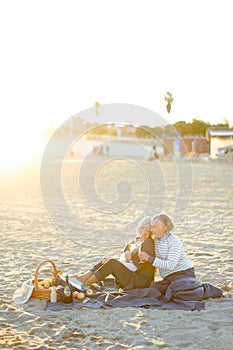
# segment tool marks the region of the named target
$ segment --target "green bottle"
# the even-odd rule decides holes
[[[73,302],[72,293],[69,283],[69,279],[68,275],[66,275],[66,279],[65,286],[64,288],[62,301],[65,303],[71,303]]]

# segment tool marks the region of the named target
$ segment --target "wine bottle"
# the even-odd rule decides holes
[[[68,275],[66,275],[66,279],[65,286],[64,288],[62,301],[65,303],[71,303],[73,302],[72,293],[69,283],[69,279]]]
[[[53,278],[52,284],[50,298],[50,302],[55,303],[57,302],[57,297],[56,286],[55,281]]]

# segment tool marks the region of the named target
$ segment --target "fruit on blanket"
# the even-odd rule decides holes
[[[92,289],[87,289],[86,293],[88,296],[92,296],[94,293]]]
[[[79,299],[78,298],[78,291],[74,291],[72,294],[73,298]]]
[[[76,297],[80,300],[83,300],[85,298],[85,294],[82,292],[78,292],[78,296]]]

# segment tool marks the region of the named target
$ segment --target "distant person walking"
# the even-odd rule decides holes
[[[149,161],[153,161],[154,160],[159,159],[159,156],[156,150],[156,146],[157,145],[153,144],[152,148],[149,153],[147,158]]]
[[[105,148],[105,152],[108,157],[109,155],[109,145],[107,144]]]
[[[98,155],[102,156],[103,154],[104,156],[104,152],[103,147],[101,144],[98,149]]]

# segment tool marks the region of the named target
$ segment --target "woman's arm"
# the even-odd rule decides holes
[[[135,242],[133,241],[129,243],[128,243],[125,247],[122,254],[120,256],[120,261],[130,261],[132,257],[132,254],[130,250],[131,245]]]
[[[123,252],[120,256],[120,261],[130,261],[131,259],[131,252],[130,251],[127,251]]]
[[[155,254],[154,241],[152,238],[149,238],[142,242],[141,249],[141,251],[142,253],[148,255],[146,256],[150,256],[154,259]],[[133,263],[136,265],[139,270],[145,268],[145,265],[149,263],[145,259],[143,263],[140,263],[140,259],[138,254],[137,253],[135,260],[133,258]]]
[[[141,252],[145,252],[146,253],[150,256],[155,257],[155,251],[154,240],[151,238],[150,238],[146,239],[146,240],[142,242],[141,248]]]

